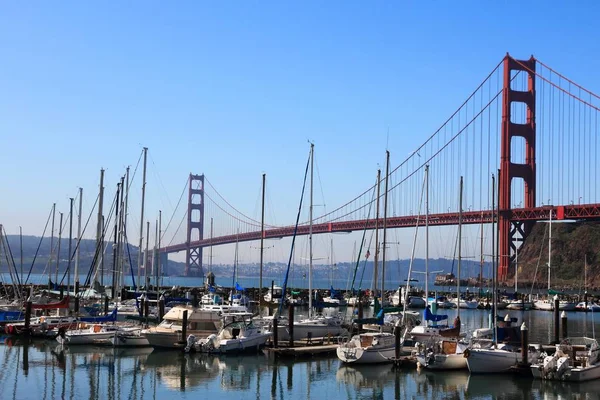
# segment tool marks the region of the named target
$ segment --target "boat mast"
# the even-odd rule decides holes
[[[124,288],[124,280],[125,272],[124,274],[125,254],[125,249],[128,244],[127,228],[128,204],[128,200],[130,185],[130,169],[129,165],[126,169],[126,188],[124,201],[123,212],[122,239],[123,243],[121,249],[121,267],[120,288]]]
[[[314,155],[314,144],[311,142],[310,159],[311,159],[310,164],[311,165],[310,170],[311,177],[310,182],[310,195],[309,218],[309,318],[313,317],[312,316],[312,299],[313,295],[312,290],[312,272],[313,250],[312,238],[313,220],[313,189]],[[285,293],[282,295],[285,296]]]
[[[148,293],[149,279],[148,271],[149,269],[147,265],[149,249],[149,235],[150,223],[151,222],[147,221],[146,226],[146,243],[144,255],[144,270],[145,292]],[[148,296],[146,295],[146,299],[148,299]]]
[[[211,216],[210,238],[211,238],[210,254],[209,259],[209,272],[213,271],[212,270],[213,251],[212,241],[213,237],[213,219]]]
[[[518,289],[518,252],[519,248],[517,245],[515,248],[515,294],[517,293]]]
[[[22,228],[23,227],[19,226],[20,250],[20,281],[22,285],[23,283],[23,245]]]
[[[112,293],[113,301],[117,298],[121,292],[121,283],[123,271],[123,247],[124,231],[123,226],[124,220],[125,206],[126,176],[122,176],[120,183],[120,198],[117,199],[118,204],[120,204],[120,213],[116,213],[117,223],[117,228],[116,233],[117,237],[116,246],[116,267],[114,272],[113,270],[113,285],[115,288]]]
[[[49,265],[51,265],[53,260],[54,254],[54,243],[55,223],[55,219],[56,203],[53,203],[52,210],[52,216],[51,233],[50,250],[50,254]],[[51,277],[51,273],[49,273],[50,278]]]
[[[58,244],[56,265],[55,280],[55,284],[58,283],[58,273],[60,261],[60,253],[62,234],[62,229],[63,213],[59,211],[59,225]]]
[[[377,170],[377,187],[376,208],[375,231],[375,248],[374,263],[373,284],[374,290],[373,297],[377,296],[378,267],[379,240],[379,225],[378,227],[379,219],[380,197],[381,168]]]
[[[496,214],[496,203],[495,205],[496,197],[495,177],[492,173],[492,264],[493,294],[492,318],[493,328],[494,333],[493,336],[493,341],[494,345],[497,344],[497,254],[498,250],[497,245],[498,239],[497,241],[496,228],[497,223]]]
[[[551,276],[551,249],[552,229],[552,210],[550,207],[549,214],[549,237],[548,258],[548,291],[550,291],[551,286],[550,282]]]
[[[77,290],[78,292],[80,282],[79,277],[80,250],[81,246],[82,234],[82,225],[81,227],[82,219],[82,204],[83,188],[80,187],[79,190],[78,219],[77,228],[77,239],[78,237],[77,243],[75,263],[74,280],[75,292],[75,296],[78,296]]]
[[[96,244],[96,251],[98,255],[97,260],[96,271],[97,272],[103,264],[104,251],[103,238],[103,209],[104,187],[104,169],[100,169],[100,185],[99,190],[98,213],[97,221]],[[103,271],[102,271],[100,279],[103,284]]]
[[[146,181],[147,155],[148,148],[144,146],[143,151],[143,166],[142,199],[141,209],[140,224],[140,229],[138,255],[138,271],[137,275],[138,281],[138,286],[141,276],[142,257],[143,247],[143,242],[144,220],[144,213]]]
[[[457,318],[461,317],[460,316],[460,280],[461,264],[462,256],[461,258],[462,228],[462,224],[463,202],[463,177],[461,176],[460,180],[459,203],[459,213],[458,236],[458,252],[457,275]]]
[[[429,288],[428,283],[429,285],[429,165],[426,165],[425,168],[426,182],[425,215],[425,253],[426,251],[425,259],[425,298],[426,308],[429,303],[428,300]]]
[[[264,244],[264,227],[265,205],[265,193],[266,175],[267,174],[263,173],[262,178],[262,195],[261,218],[261,227],[260,250],[260,264],[259,287],[259,304],[262,304],[264,299],[262,294],[263,286],[263,266]],[[212,217],[211,219],[211,239],[212,237]],[[211,263],[212,261],[212,245],[211,247]]]
[[[383,231],[383,238],[382,261],[381,284],[381,304],[383,308],[384,303],[385,281],[385,265],[386,261],[387,233],[387,228],[388,192],[389,170],[389,166],[390,154],[389,150],[386,150],[386,168],[385,185],[384,208]]]
[[[67,296],[69,296],[70,286],[71,268],[72,252],[71,254],[72,249],[73,217],[73,206],[74,198],[70,198],[70,202],[69,225],[69,238],[68,253],[67,276]]]
[[[483,212],[482,210],[481,217],[481,223],[480,232],[481,236],[480,239],[480,264],[479,285],[479,295],[481,298],[483,291],[482,293],[483,285],[483,277],[484,255],[484,235],[483,216]]]
[[[114,228],[113,247],[112,256],[111,291],[111,299],[115,300],[114,299],[116,294],[116,279],[118,247],[119,233],[118,235],[119,225],[119,202],[121,190],[121,186],[123,181],[122,179],[121,181],[117,183],[117,187],[115,201],[115,219]]]
[[[152,272],[151,274],[154,279],[155,277],[155,290],[157,290],[158,283],[157,264],[157,256],[156,258],[158,247],[157,248],[158,242],[158,220],[156,220],[155,225],[155,239],[153,248],[152,259]]]
[[[157,295],[158,297],[158,290],[161,286],[160,278],[162,277],[161,264],[161,255],[160,250],[161,246],[162,226],[162,212],[163,211],[159,210],[158,229],[158,245],[157,256],[156,273],[156,277]]]

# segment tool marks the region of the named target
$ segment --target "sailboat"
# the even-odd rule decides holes
[[[387,332],[367,332],[355,335],[346,343],[339,346],[336,350],[337,357],[344,363],[358,363],[371,364],[391,362],[395,354],[396,350],[395,335]],[[389,150],[386,153],[386,173],[385,186],[384,209],[383,232],[382,271],[381,275],[382,279],[381,291],[382,299],[384,294],[386,250],[387,207],[388,191],[389,169]],[[378,313],[378,318],[383,319],[383,309]],[[397,322],[395,327],[399,328],[399,322]]]
[[[236,237],[235,255],[234,257],[233,280],[232,287],[229,298],[229,303],[233,306],[241,306],[248,307],[250,303],[249,299],[243,292],[245,289],[238,284],[237,279],[237,273],[239,262],[238,249],[239,242]],[[238,234],[239,237],[239,231]]]
[[[442,337],[441,339],[434,338],[432,343],[422,346],[416,357],[419,364],[424,367],[430,369],[443,370],[466,369],[468,365],[464,356],[464,351],[468,348],[468,344],[460,341],[460,307],[460,302],[457,308],[457,316],[454,323],[454,328],[443,330],[439,332]],[[461,176],[460,185],[459,218],[458,233],[458,254],[457,277],[457,293],[459,299],[460,297],[460,276],[462,255],[461,248],[462,237],[463,185],[463,179]]]
[[[509,343],[498,343],[500,329],[497,324],[498,323],[497,306],[498,302],[497,295],[497,259],[498,253],[493,259],[496,265],[492,265],[493,269],[493,305],[491,314],[492,322],[491,332],[493,339],[491,345],[488,341],[478,342],[474,342],[472,346],[464,352],[470,373],[500,373],[510,371],[521,359],[520,347]],[[492,174],[492,232],[494,232],[494,225],[497,220],[497,210],[495,206],[495,179]],[[533,360],[540,356],[540,349],[530,345],[528,349],[528,359]],[[494,240],[494,236],[492,233],[492,248],[495,252]],[[505,321],[508,323],[512,321],[507,315]]]
[[[534,308],[539,310],[554,311],[554,299],[550,296],[559,294],[558,292],[551,290],[551,258],[552,248],[551,244],[552,236],[552,211],[550,208],[549,213],[549,231],[548,254],[548,297],[545,299],[540,299],[534,302],[533,305]],[[572,311],[576,310],[577,303],[565,300],[559,300],[559,310],[563,311]]]
[[[319,337],[324,337],[330,335],[335,337],[348,332],[342,325],[344,320],[338,315],[333,316],[313,315],[312,264],[313,259],[312,240],[313,214],[313,186],[314,164],[314,144],[311,143],[309,160],[310,168],[310,191],[309,222],[309,277],[309,314],[308,318],[293,322],[293,340],[300,340],[310,336],[314,338]],[[279,340],[289,340],[289,328],[286,326],[277,326]],[[289,271],[289,262],[288,269],[282,290],[282,294],[286,292],[287,278]],[[292,243],[290,258],[290,262],[294,249],[294,244]],[[279,314],[281,314],[282,305],[280,303]],[[298,217],[299,216],[302,202],[301,200]]]

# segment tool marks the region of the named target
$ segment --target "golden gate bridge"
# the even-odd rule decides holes
[[[517,252],[537,221],[548,220],[594,220],[600,218],[600,209],[597,188],[598,113],[600,109],[600,97],[533,57],[527,60],[518,60],[507,54],[493,69],[449,118],[444,121],[421,145],[388,174],[392,211],[387,220],[387,228],[407,228],[423,224],[423,216],[416,213],[425,166],[429,165],[432,199],[429,204],[429,226],[458,225],[457,196],[459,176],[465,176],[465,203],[471,205],[463,212],[463,224],[498,224],[498,278],[504,281]],[[186,252],[186,276],[203,276],[203,248],[246,241],[293,236],[294,225],[274,226],[249,217],[237,209],[218,192],[206,176],[190,174],[187,187],[186,242],[161,247],[160,253]],[[370,216],[369,211],[376,198],[372,194],[377,182],[341,206],[313,219],[313,234],[359,231],[383,226],[382,221]],[[297,235],[309,234],[309,221],[299,224]],[[216,234],[207,235],[207,223],[209,219],[216,226]],[[497,188],[492,188],[492,174],[496,177]]]

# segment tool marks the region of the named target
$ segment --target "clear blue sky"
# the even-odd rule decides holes
[[[399,2],[200,2],[71,2],[5,2],[0,9],[0,220],[12,234],[22,225],[25,233],[40,235],[52,202],[57,202],[59,209],[68,212],[68,197],[74,197],[79,186],[84,187],[88,210],[96,196],[99,167],[107,168],[107,186],[111,192],[126,165],[135,164],[143,145],[150,148],[153,172],[148,180],[148,214],[153,220],[159,208],[167,213],[176,202],[189,172],[204,173],[237,208],[256,218],[261,173],[267,172],[276,223],[293,223],[310,138],[315,142],[324,198],[330,210],[372,184],[377,164],[383,165],[388,131],[393,165],[424,141],[508,52],[521,59],[532,55],[596,91],[600,91],[600,67],[597,17],[600,10],[599,2],[441,1]]]

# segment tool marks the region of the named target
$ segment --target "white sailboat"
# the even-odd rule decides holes
[[[498,302],[496,286],[497,282],[497,253],[493,259],[496,265],[492,264],[493,270],[493,304],[491,316],[492,318],[492,326],[491,330],[493,341],[476,342],[468,349],[464,351],[464,356],[466,357],[468,368],[471,373],[501,373],[510,371],[521,359],[520,346],[516,346],[509,344],[498,344],[497,308],[496,307]],[[495,179],[492,175],[492,211],[493,215],[492,226],[492,232],[494,232],[494,225],[497,220],[495,201]],[[533,346],[529,346],[528,353],[528,359],[536,359],[540,353],[539,349]],[[494,240],[494,236],[492,233],[492,251],[495,251]]]
[[[456,336],[452,339],[442,338],[441,340],[437,338],[433,338],[433,344],[423,347],[417,355],[417,360],[420,365],[426,368],[431,369],[449,370],[450,369],[467,369],[467,363],[463,353],[469,346],[465,343],[459,343],[460,329],[460,304],[457,308],[457,316],[455,320],[455,329]],[[461,177],[460,182],[458,238],[458,253],[457,276],[457,294],[460,299],[460,278],[462,255],[462,217],[463,178]]]
[[[540,310],[553,311],[554,307],[555,299],[549,296],[552,294],[551,287],[551,272],[552,234],[552,211],[550,208],[549,213],[549,231],[548,254],[548,297],[544,299],[540,299],[534,302],[533,305],[534,308]],[[559,300],[559,310],[563,311],[572,311],[576,310],[577,303],[565,300]]]
[[[329,335],[336,336],[347,334],[347,330],[342,326],[343,320],[339,314],[331,316],[313,315],[312,264],[313,260],[312,237],[313,215],[313,185],[314,163],[314,144],[311,143],[310,158],[310,186],[309,225],[309,280],[309,313],[308,318],[293,322],[293,340],[300,340],[309,337],[324,337]],[[285,340],[289,337],[288,327],[278,326],[278,330],[279,340]]]

